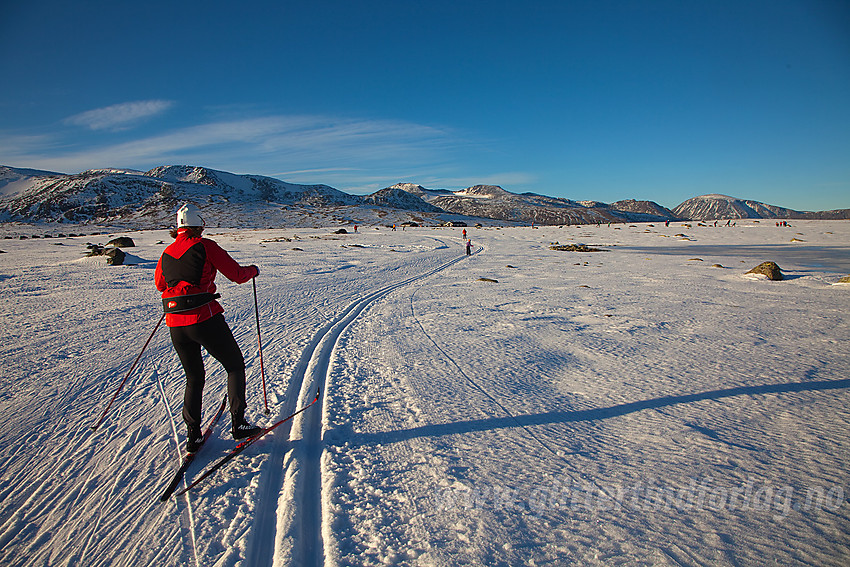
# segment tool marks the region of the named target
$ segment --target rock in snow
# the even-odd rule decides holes
[[[775,281],[779,281],[783,280],[783,275],[779,266],[775,262],[767,261],[758,265],[747,272],[747,274],[758,274],[766,276],[770,280]]]

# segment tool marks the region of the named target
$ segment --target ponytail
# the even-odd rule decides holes
[[[181,231],[186,231],[188,238],[200,238],[205,227],[181,227],[176,229],[171,229],[169,233],[172,239],[176,239]]]

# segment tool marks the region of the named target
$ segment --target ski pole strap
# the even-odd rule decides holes
[[[191,310],[204,306],[221,297],[218,293],[214,294],[210,293],[197,294],[178,296],[162,299],[163,307],[165,313],[176,313]]]

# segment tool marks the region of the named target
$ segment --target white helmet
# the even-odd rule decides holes
[[[177,228],[188,227],[202,227],[206,225],[200,214],[200,209],[195,205],[191,203],[186,203],[177,212]]]

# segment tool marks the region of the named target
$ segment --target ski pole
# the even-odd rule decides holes
[[[260,364],[261,370],[261,374],[266,415],[270,414],[267,397],[266,384],[264,372],[262,345],[260,330],[259,314],[257,298],[256,277],[252,279],[254,296],[255,312],[257,332]]]
[[[144,345],[141,351],[138,355],[120,384],[114,395],[111,398],[99,420],[91,427],[92,431],[96,431],[103,422],[113,403],[117,397],[142,355],[145,351],[157,330],[164,319],[166,313],[163,313]]]

